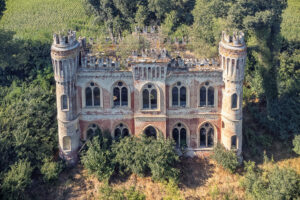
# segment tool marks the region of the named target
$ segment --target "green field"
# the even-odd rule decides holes
[[[49,41],[53,32],[61,30],[74,29],[78,31],[78,35],[89,36],[95,37],[103,32],[103,29],[96,28],[93,24],[93,18],[86,15],[82,1],[84,0],[7,0],[7,8],[1,21],[0,22],[0,28],[17,32],[15,37],[23,39],[45,40]],[[283,16],[282,29],[283,36],[292,41],[300,40],[300,5],[299,0],[288,0],[288,7],[284,12]]]
[[[290,41],[300,41],[300,1],[298,0],[288,0],[288,6],[286,10],[284,11],[283,15],[283,19],[281,27],[283,36],[289,40]]]
[[[0,22],[0,28],[16,32],[15,37],[22,39],[31,39],[36,40],[49,41],[53,32],[61,30],[75,29],[79,32],[78,35],[95,36],[96,31],[94,26],[92,26],[93,18],[86,15],[82,1],[82,0],[9,0],[7,2],[7,8]]]

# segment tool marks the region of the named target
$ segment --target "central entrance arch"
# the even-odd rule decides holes
[[[157,139],[157,131],[153,126],[149,126],[144,130],[144,134],[148,137],[152,137],[156,139]]]

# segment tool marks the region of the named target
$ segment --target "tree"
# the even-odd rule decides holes
[[[300,155],[300,135],[296,135],[294,139],[293,140],[293,147],[294,145],[293,151],[299,155]]]
[[[56,115],[55,92],[54,87],[50,85],[53,80],[53,73],[50,66],[48,69],[43,72],[38,72],[38,78],[29,84],[25,83],[22,84],[14,82],[10,87],[6,87],[2,90],[3,86],[0,90],[5,92],[5,94],[1,94],[0,109],[0,147],[1,151],[0,164],[0,168],[2,172],[6,172],[11,164],[19,161],[20,160],[28,160],[34,169],[40,169],[44,159],[45,158],[53,157],[54,153],[57,149],[57,130]]]
[[[8,31],[0,30],[0,46],[3,48],[0,48],[0,85],[4,85],[9,86],[13,80],[31,80],[35,79],[39,70],[42,70],[50,65],[51,65],[50,51],[49,46],[50,44],[38,41],[22,40],[18,39],[14,39],[14,32]]]
[[[30,166],[30,162],[23,160],[21,160],[11,166],[11,168],[4,176],[2,187],[2,192],[4,199],[23,199],[25,196],[25,192],[28,187],[31,183],[31,174],[33,170],[34,169]]]
[[[159,22],[163,22],[164,17],[165,19],[165,14],[170,12],[174,7],[174,0],[148,0],[148,7],[151,12],[155,13],[155,15],[157,19]]]
[[[139,27],[143,27],[144,26],[149,13],[147,7],[145,5],[139,4],[138,3],[137,10],[135,17],[135,21],[136,23]]]
[[[248,45],[250,51],[249,53],[255,56],[257,63],[260,67],[259,70],[264,81],[262,82],[267,101],[268,111],[270,112],[272,101],[276,100],[278,96],[277,82],[272,80],[277,77],[276,68],[278,65],[278,55],[280,48],[278,40],[280,32],[280,26],[282,19],[282,11],[286,8],[287,4],[286,0],[277,0],[271,1],[265,0],[261,1],[251,0],[252,1],[244,0],[237,0],[229,9],[227,18],[228,22],[228,27],[234,29],[241,29],[246,31],[251,39],[254,45]]]
[[[2,16],[4,11],[6,8],[6,4],[5,0],[0,0],[0,20]]]
[[[296,199],[299,197],[300,193],[299,189],[300,185],[300,178],[299,174],[295,171],[291,169],[285,168],[280,168],[277,166],[268,170],[263,170],[256,168],[254,162],[248,161],[250,162],[245,162],[245,166],[246,172],[245,176],[241,182],[242,186],[244,187],[246,191],[253,199],[264,200],[269,200],[276,199],[274,200],[289,199]]]
[[[235,152],[231,150],[226,150],[225,147],[220,144],[216,144],[218,145],[214,148],[214,153],[212,156],[213,159],[220,165],[225,169],[232,173],[235,172],[235,171],[239,164],[238,161],[237,157],[236,152]]]
[[[84,152],[81,158],[81,160],[83,164],[90,174],[95,174],[98,179],[101,180],[107,180],[111,177],[115,170],[115,165],[112,161],[114,156],[110,149],[110,139],[100,134],[101,135],[94,136],[92,140],[88,141],[88,150]]]

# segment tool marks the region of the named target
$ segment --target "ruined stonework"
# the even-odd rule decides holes
[[[231,36],[223,32],[219,46],[219,59],[188,59],[177,57],[173,59],[165,49],[147,49],[140,52],[133,52],[126,61],[126,66],[122,66],[118,60],[106,57],[91,55],[90,47],[85,38],[76,39],[76,33],[70,30],[66,36],[54,34],[51,54],[56,83],[57,106],[60,156],[71,164],[76,163],[78,156],[78,151],[83,142],[98,131],[110,130],[113,138],[124,137],[130,135],[138,136],[142,134],[155,137],[174,138],[177,147],[184,147],[191,152],[205,153],[211,151],[217,143],[221,143],[228,149],[236,149],[238,155],[241,156],[242,146],[242,88],[246,55],[246,49],[243,33],[235,33]]]

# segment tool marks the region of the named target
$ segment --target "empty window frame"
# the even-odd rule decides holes
[[[67,95],[62,95],[61,98],[61,109],[63,110],[67,110],[68,108],[68,99]]]
[[[186,87],[181,85],[181,82],[177,82],[175,86],[172,89],[172,106],[175,106],[186,107],[187,97],[187,92]]]
[[[214,145],[214,130],[213,126],[209,123],[205,123],[200,127],[199,140],[200,138],[199,144],[200,148],[206,148],[213,147]]]
[[[177,123],[179,124],[176,124],[172,131],[172,137],[174,140],[176,144],[176,147],[179,148],[183,148],[187,147],[187,130],[185,126],[181,123]]]
[[[144,88],[142,92],[142,101],[143,109],[156,109],[158,108],[158,104],[157,89],[151,84],[147,84]]]
[[[63,137],[63,149],[64,151],[68,151],[71,150],[71,137],[70,136],[67,136]]]
[[[214,92],[215,92],[213,87],[208,85],[210,84],[208,82],[200,88],[200,93],[199,106],[202,107],[213,107],[214,105],[214,95],[215,97]]]
[[[90,124],[88,127],[87,131],[86,132],[86,138],[87,140],[92,138],[93,137],[97,135],[101,135],[101,132],[102,134],[100,127],[95,124]]]
[[[233,95],[232,93],[231,100],[231,108],[233,109],[237,109],[238,107],[238,97],[236,93],[234,93]]]
[[[99,87],[96,86],[94,82],[91,82],[89,86],[87,88],[86,86],[85,92],[85,96],[86,100],[85,102],[87,107],[90,106],[100,106],[101,101],[100,100],[100,91]]]
[[[118,140],[121,138],[125,138],[124,137],[130,136],[129,131],[127,127],[128,126],[126,126],[122,123],[121,123],[115,128],[114,133],[114,137],[117,141]]]
[[[231,137],[231,149],[237,149],[237,136],[235,135]]]
[[[116,107],[124,106],[128,106],[128,90],[124,83],[120,81],[116,83],[113,88],[113,106]]]

